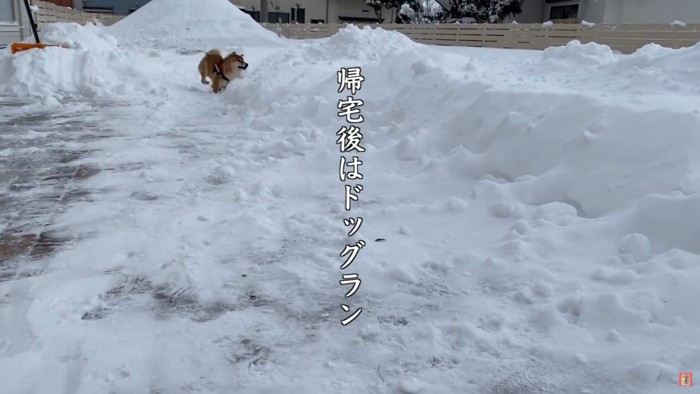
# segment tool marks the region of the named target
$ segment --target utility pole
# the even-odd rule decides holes
[[[260,23],[268,23],[268,1],[270,0],[260,0]]]

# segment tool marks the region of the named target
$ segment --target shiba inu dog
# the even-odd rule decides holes
[[[222,92],[233,80],[237,78],[243,70],[247,69],[248,64],[244,59],[243,54],[239,54],[234,52],[224,58],[218,49],[212,49],[205,54],[198,66],[202,84],[209,84],[208,77],[212,83],[212,92],[217,93]]]

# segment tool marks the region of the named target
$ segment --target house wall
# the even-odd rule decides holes
[[[550,11],[551,7],[573,4],[579,4],[578,19],[586,22],[613,24],[629,23],[650,24],[665,24],[678,20],[688,23],[700,23],[700,0],[566,0],[553,3],[547,3],[543,0],[524,0],[522,13],[514,18],[519,23],[539,23],[549,20]],[[511,18],[505,22],[511,22]]]
[[[23,0],[0,0],[0,25],[0,47],[4,47],[14,42],[22,41],[27,38],[32,37],[32,34],[28,18],[26,14],[25,8]]]
[[[291,9],[296,8],[298,3],[299,8],[304,9],[304,22],[309,23],[312,19],[317,20],[317,19],[326,20],[326,0],[268,0],[268,13],[286,13],[291,22]],[[236,0],[231,3],[243,7],[248,11],[259,12],[261,3],[260,0]],[[274,23],[278,21],[271,21]]]
[[[83,0],[81,8],[101,8],[105,7],[113,9],[113,14],[118,15],[129,15],[129,8],[138,8],[146,4],[151,0]]]
[[[341,22],[340,17],[360,18],[369,19],[377,19],[373,10],[367,6],[364,0],[268,0],[268,13],[282,13],[286,14],[282,23],[292,22],[294,21],[306,23],[318,22],[329,23],[337,23]],[[236,0],[232,2],[245,8],[248,12],[254,12],[259,18],[260,0]],[[304,10],[304,17],[303,21],[292,18],[292,8],[296,9],[297,5]],[[393,15],[392,10],[385,10],[384,17],[387,22]],[[270,23],[276,23],[279,21],[271,19],[275,17],[270,17]]]
[[[16,17],[17,13],[17,0],[0,0],[0,47],[4,47],[13,42],[21,40],[20,27]]]
[[[607,0],[582,0],[581,5],[579,11],[580,12],[579,17],[580,20],[589,22],[598,23],[603,23],[605,18],[607,2]]]
[[[23,0],[16,0],[20,16],[20,31],[22,40],[29,38],[34,39],[32,30],[31,26],[26,10]],[[29,0],[30,5],[34,4],[34,0]],[[36,23],[36,13],[33,13],[34,19]]]
[[[607,0],[607,5],[605,13],[604,23],[626,23],[663,24],[670,23],[676,20],[682,21],[688,23],[700,23],[700,0]]]
[[[364,18],[376,19],[376,15],[374,11],[371,7],[367,6],[364,0],[329,0],[329,19],[328,23],[337,23],[341,22],[341,17]],[[383,9],[383,18],[385,23],[389,23],[393,22],[394,12],[390,9]]]
[[[543,18],[544,12],[545,0],[524,0],[522,7],[522,12],[514,17],[508,18],[503,23],[512,23],[514,20],[518,23],[543,23]]]
[[[73,8],[73,6],[74,0],[43,0],[43,1],[54,4],[59,6]]]
[[[325,23],[337,23],[341,22],[340,17],[363,18],[375,19],[376,16],[373,10],[367,6],[364,0],[268,0],[268,13],[278,12],[287,14],[289,19],[281,21],[285,23],[293,20],[292,15],[292,8],[296,8],[298,3],[299,8],[303,8],[305,13],[303,23],[308,23],[322,21]],[[251,12],[259,13],[260,7],[260,0],[234,0],[235,4],[246,8],[247,12]],[[388,20],[393,15],[391,10],[385,10],[384,18]],[[270,20],[271,23],[276,23],[278,20]],[[298,19],[294,19],[298,22],[302,22]]]

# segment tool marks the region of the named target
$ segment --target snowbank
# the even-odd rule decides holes
[[[243,47],[278,45],[284,41],[274,33],[264,28],[227,0],[153,0],[122,20],[106,28],[124,45],[160,48],[172,48],[196,50],[206,50],[216,47],[245,46]]]
[[[327,117],[328,110],[323,109],[328,103],[326,96],[317,94],[301,95],[295,92],[333,91],[333,84],[337,84],[333,66],[341,67],[360,67],[367,72],[376,69],[378,65],[399,64],[414,58],[416,53],[426,48],[410,40],[404,35],[379,29],[360,28],[351,25],[328,38],[315,40],[301,41],[296,45],[279,51],[264,59],[239,84],[238,93],[230,98],[233,102],[253,109],[266,108],[266,116],[275,117],[289,114],[292,124],[315,122],[327,123],[332,120]],[[394,88],[376,91],[376,98],[387,98],[395,92]],[[394,80],[398,83],[405,80],[396,76],[384,66],[378,66],[383,70],[388,70],[390,75],[385,81]],[[298,118],[298,112],[306,115]],[[317,70],[329,70],[324,73]]]
[[[40,37],[41,41],[51,44],[65,44],[71,49],[80,51],[107,52],[116,50],[118,45],[118,41],[106,31],[104,26],[97,24],[89,23],[82,25],[75,23],[55,23],[46,25],[42,30]]]
[[[38,50],[23,51],[13,55],[8,51],[0,54],[0,92],[7,95],[52,98],[59,98],[65,95],[82,96],[106,96],[133,93],[155,92],[162,83],[163,76],[158,80],[154,59],[144,54],[119,48],[116,39],[104,31],[103,27],[90,24],[83,26],[72,23],[49,25],[42,34],[42,41],[57,44],[67,44],[70,48],[50,47]]]
[[[419,298],[431,274],[446,272],[450,278],[462,273],[468,280],[469,297],[494,296],[492,307],[502,309],[505,298],[514,309],[499,313],[471,304],[467,326],[483,313],[479,328],[465,328],[465,347],[497,357],[519,346],[523,332],[546,335],[547,348],[540,343],[528,349],[540,359],[557,359],[532,381],[506,380],[512,392],[524,392],[535,387],[548,387],[552,393],[572,389],[606,392],[617,373],[633,386],[673,388],[673,371],[689,367],[687,362],[659,358],[652,343],[673,344],[675,332],[697,318],[679,294],[698,296],[690,276],[700,265],[695,218],[700,212],[697,195],[700,189],[699,97],[688,65],[696,61],[698,47],[672,51],[651,45],[632,55],[616,55],[606,46],[573,42],[566,46],[527,54],[505,52],[500,56],[486,57],[481,50],[467,49],[459,56],[411,43],[382,31],[350,28],[329,39],[304,43],[269,58],[226,98],[233,106],[233,118],[247,118],[252,129],[280,134],[280,141],[261,152],[275,157],[306,156],[296,161],[286,159],[284,172],[304,175],[304,184],[337,172],[337,151],[333,133],[341,123],[335,115],[337,108],[336,71],[341,67],[360,65],[366,80],[357,96],[366,101],[363,108],[366,154],[363,187],[372,193],[356,214],[374,219],[373,234],[392,236],[396,244],[362,250],[373,268],[364,268],[387,291],[377,290],[372,297],[389,303],[398,287],[410,287],[401,297]],[[545,377],[556,366],[577,371],[577,365],[586,365],[576,373],[579,379],[589,373],[587,383],[563,387]],[[419,318],[413,335],[437,329],[439,338],[450,337],[457,328],[437,327]],[[277,168],[255,175],[277,185],[285,183]],[[282,194],[302,195],[308,187],[288,187]],[[432,253],[417,245],[453,245]],[[417,371],[430,385],[442,380]],[[496,338],[508,341],[507,351],[495,344]],[[367,328],[382,341],[390,338]],[[490,392],[482,386],[473,392]],[[606,377],[594,384],[599,373]],[[433,344],[436,353],[444,349]]]
[[[584,44],[577,40],[573,40],[563,46],[546,48],[542,53],[542,65],[550,69],[559,62],[563,63],[563,68],[582,64],[588,66],[594,65],[598,66],[608,64],[615,61],[615,57],[610,47],[592,42]]]
[[[384,60],[389,56],[405,51],[419,51],[423,46],[414,42],[404,35],[395,31],[389,31],[379,28],[372,29],[368,25],[361,29],[353,25],[349,25],[330,37],[309,42],[302,42],[299,49],[307,53],[306,59],[314,61],[345,60],[351,60],[359,64]]]
[[[570,74],[571,67],[583,64],[587,71],[562,83],[540,83],[536,74],[524,83],[524,75],[511,75],[506,79],[496,79],[488,61],[447,55],[432,48],[417,44],[396,33],[351,27],[327,39],[306,43],[267,59],[231,99],[236,103],[269,109],[264,116],[275,117],[283,114],[305,113],[322,123],[323,114],[332,111],[319,109],[326,100],[281,102],[277,97],[294,96],[313,97],[334,84],[335,68],[361,65],[367,82],[360,95],[373,104],[365,111],[377,111],[368,117],[373,127],[398,129],[395,133],[377,135],[371,140],[400,161],[422,159],[454,167],[475,181],[494,175],[503,182],[490,185],[499,195],[536,206],[556,202],[570,204],[582,217],[597,217],[618,211],[654,193],[694,192],[700,188],[696,175],[700,162],[696,154],[700,141],[695,130],[698,116],[681,107],[673,111],[650,111],[631,102],[601,101],[600,89],[612,75],[630,82],[606,93],[613,96],[634,93],[644,86],[640,78],[658,82],[644,89],[660,95],[677,95],[676,87],[662,83],[671,79],[692,79],[687,65],[699,61],[700,46],[681,50],[656,49],[651,45],[630,56],[615,56],[607,45],[572,43],[543,51],[527,69],[556,80],[559,75]],[[310,73],[306,64],[327,68],[327,74]],[[666,76],[653,70],[678,70],[677,76]],[[694,84],[687,84],[686,90],[700,92]],[[511,89],[512,81],[521,81],[517,91]],[[578,88],[586,84],[596,88],[588,91]]]
[[[653,44],[646,45],[630,55],[616,55],[606,46],[594,43],[582,44],[575,39],[564,46],[548,48],[544,50],[540,59],[527,66],[528,71],[541,75],[542,80],[556,81],[556,85],[586,92],[597,91],[599,97],[619,97],[631,104],[644,101],[643,109],[653,104],[665,110],[674,111],[680,108],[686,108],[684,101],[691,103],[700,91],[700,87],[687,81],[697,78],[697,72],[686,65],[700,61],[700,44],[680,49],[672,49]],[[666,95],[669,100],[658,100],[659,95]]]

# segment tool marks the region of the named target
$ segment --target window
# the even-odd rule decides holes
[[[291,18],[292,22],[303,23],[305,23],[305,9],[303,8],[292,8],[291,11]]]
[[[290,15],[289,13],[277,12],[268,12],[268,23],[289,23],[290,17],[289,19]]]
[[[325,22],[325,20],[323,19],[311,19],[310,22],[312,24],[324,24]]]
[[[260,22],[260,12],[258,11],[246,11],[248,10],[244,11],[244,12],[250,15],[256,22]]]
[[[114,13],[113,7],[83,7],[82,11],[85,12],[93,13],[112,14]],[[137,8],[131,8],[130,7],[129,12],[130,13],[134,12]]]
[[[0,23],[16,23],[14,4],[14,0],[0,0]]]
[[[339,16],[338,19],[339,19],[341,23],[374,23],[378,22],[378,20],[375,16],[374,18],[370,17],[355,17]]]
[[[578,3],[573,5],[555,6],[551,7],[550,11],[549,20],[564,19],[573,19],[577,18],[577,16],[579,7]]]
[[[290,17],[290,13],[276,12],[268,12],[268,23],[289,23]],[[246,10],[242,11],[250,15],[256,22],[260,22],[260,11],[252,11]]]

